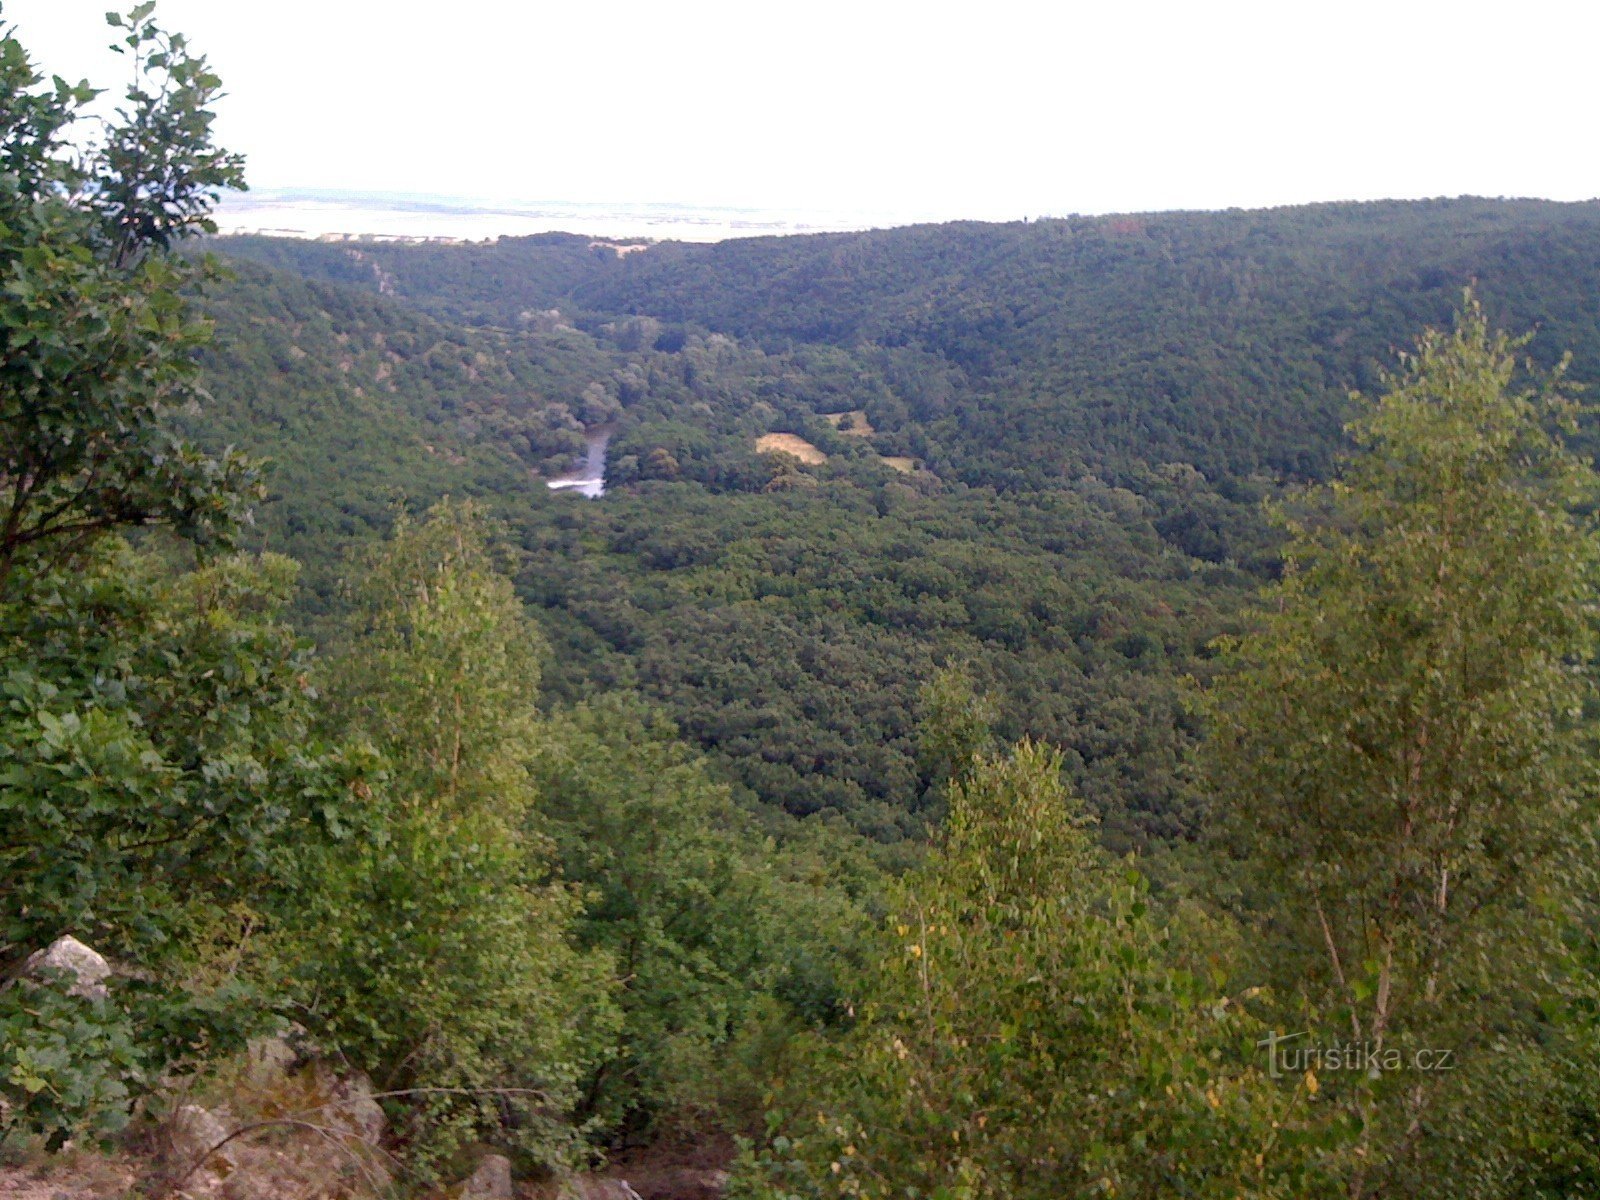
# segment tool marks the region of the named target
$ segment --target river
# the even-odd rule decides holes
[[[615,431],[615,424],[607,423],[589,428],[584,434],[586,450],[584,463],[579,470],[548,480],[547,485],[550,489],[573,490],[588,498],[597,498],[605,493],[605,463],[608,444]]]

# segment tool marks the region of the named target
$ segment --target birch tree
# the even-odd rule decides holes
[[[1341,1039],[1361,1052],[1363,1067],[1329,1079],[1326,1097],[1353,1123],[1348,1194],[1382,1194],[1425,1156],[1429,1137],[1448,1136],[1444,1113],[1534,1036],[1528,1014],[1549,995],[1561,952],[1562,910],[1579,894],[1593,794],[1583,705],[1591,690],[1597,545],[1594,521],[1582,512],[1594,496],[1595,474],[1567,445],[1581,411],[1557,371],[1538,378],[1517,359],[1522,343],[1492,329],[1470,293],[1452,331],[1429,331],[1351,430],[1362,449],[1338,482],[1310,497],[1317,518],[1291,522],[1284,577],[1266,598],[1257,630],[1230,647],[1234,671],[1211,694],[1211,785],[1223,826],[1246,863],[1266,941],[1268,971],[1292,1002],[1282,1015],[1314,1040]]]

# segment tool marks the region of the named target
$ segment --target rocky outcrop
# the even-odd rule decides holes
[[[236,1142],[224,1144],[231,1131],[227,1124],[217,1115],[198,1105],[186,1104],[178,1109],[168,1129],[173,1168],[181,1174],[197,1173],[203,1170],[218,1175],[228,1174],[238,1163]]]
[[[460,1193],[463,1200],[513,1200],[514,1194],[510,1160],[503,1155],[490,1154],[483,1157],[473,1174],[465,1182]]]
[[[386,1119],[368,1078],[358,1072],[340,1072],[327,1062],[307,1058],[313,1052],[290,1031],[286,1036],[252,1041],[233,1072],[225,1074],[211,1089],[212,1109],[189,1103],[178,1109],[169,1125],[166,1177],[175,1192],[218,1200],[320,1200],[328,1196],[381,1196],[392,1186],[391,1163],[381,1145]]]
[[[54,974],[74,981],[68,989],[70,995],[104,1000],[109,993],[105,982],[113,972],[106,959],[87,945],[70,936],[63,936],[43,950],[37,952],[28,959],[24,969],[25,974],[36,977],[42,974]]]
[[[295,1068],[301,1060],[301,1056],[286,1037],[273,1036],[251,1039],[247,1044],[244,1064],[246,1082],[254,1086],[269,1086]]]
[[[338,1126],[351,1135],[370,1145],[379,1145],[385,1126],[386,1117],[382,1107],[375,1098],[373,1086],[368,1076],[361,1072],[336,1073],[323,1063],[308,1069],[313,1091],[326,1097],[321,1110],[322,1120]]]

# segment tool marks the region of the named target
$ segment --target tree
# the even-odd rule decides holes
[[[700,760],[678,741],[671,723],[637,701],[608,697],[552,717],[532,765],[539,796],[539,819],[554,838],[564,877],[582,888],[588,903],[578,926],[582,944],[603,949],[614,964],[623,1019],[612,1051],[587,1080],[582,1112],[621,1136],[640,1133],[654,1118],[671,1117],[698,1092],[709,1093],[717,1053],[767,982],[769,949],[757,939],[763,879],[756,863],[760,842]]]
[[[251,928],[262,897],[282,880],[290,843],[313,844],[326,834],[361,771],[312,735],[306,651],[280,619],[296,574],[287,559],[212,557],[193,570],[179,567],[180,550],[226,546],[253,493],[253,468],[237,455],[206,456],[176,433],[177,413],[198,398],[192,355],[205,327],[189,318],[183,288],[205,272],[167,253],[174,243],[208,225],[216,187],[238,182],[239,160],[211,145],[209,108],[219,84],[179,36],[161,33],[146,3],[119,19],[135,67],[126,105],[88,151],[72,151],[68,136],[94,91],[42,80],[9,28],[0,28],[0,985],[11,982],[34,950],[71,933],[140,970],[114,978],[105,999],[30,987],[0,987],[0,1137],[20,1127],[46,1133],[54,1146],[80,1131],[118,1126],[138,1097],[207,1052],[238,1043],[269,1006],[233,983],[206,979],[203,930]],[[119,533],[165,526],[181,537],[132,547]]]
[[[195,571],[175,573],[161,559],[108,537],[78,556],[78,570],[35,580],[25,603],[0,606],[0,971],[9,980],[32,952],[69,933],[139,971],[113,980],[110,1002],[70,997],[58,1019],[29,988],[0,988],[0,1023],[9,1022],[0,1056],[0,1094],[11,1102],[0,1127],[39,1127],[61,1140],[87,1124],[113,1128],[127,1119],[129,1104],[195,1052],[226,1050],[270,1012],[270,1001],[231,980],[204,982],[205,932],[257,926],[263,901],[280,886],[295,848],[315,846],[336,829],[365,765],[316,737],[308,650],[280,620],[297,572],[288,559],[227,557]],[[46,1052],[51,1030],[68,1018],[76,1032]]]
[[[532,765],[539,794],[538,819],[555,840],[563,877],[581,887],[587,906],[577,925],[581,944],[604,950],[614,965],[622,1019],[612,1051],[589,1079],[580,1115],[595,1120],[619,1143],[646,1134],[670,1136],[677,1130],[750,1132],[769,1065],[762,1056],[795,1025],[827,1025],[842,1015],[838,978],[864,939],[863,896],[878,894],[879,878],[856,840],[837,827],[772,820],[768,837],[753,814],[739,809],[706,760],[686,747],[661,711],[625,694],[602,697],[550,717]]]
[[[976,757],[949,790],[950,814],[942,843],[928,864],[904,878],[871,968],[858,985],[855,1026],[841,1039],[817,1038],[778,1093],[767,1144],[745,1164],[736,1195],[767,1197],[930,1197],[1058,1200],[1076,1196],[1305,1196],[1317,1186],[1315,1162],[1302,1153],[1307,1085],[1279,1088],[1255,1061],[1256,1021],[1174,948],[1171,919],[1155,913],[1140,873],[1117,864],[1095,845],[1081,802],[1064,786],[1058,753],[1026,741],[1009,752]]]
[[[369,742],[381,761],[356,820],[362,833],[305,858],[305,874],[276,908],[291,985],[316,1029],[386,1090],[412,1093],[392,1106],[419,1170],[473,1140],[510,1142],[550,1165],[573,1154],[574,1132],[564,1121],[594,1058],[610,1043],[614,1022],[605,956],[575,951],[570,940],[580,901],[568,888],[551,880],[550,843],[531,828],[535,792],[527,765],[540,739],[534,705],[543,641],[497,566],[477,510],[446,502],[420,522],[401,519],[390,542],[354,559],[352,625],[329,666],[329,723]]]
[[[225,541],[255,493],[255,468],[238,454],[207,455],[177,433],[176,417],[200,399],[193,351],[206,340],[207,326],[191,317],[183,291],[208,270],[165,252],[193,233],[213,230],[209,209],[221,186],[242,186],[242,161],[211,144],[211,111],[221,83],[182,38],[160,31],[147,2],[110,22],[127,32],[116,49],[133,57],[133,78],[124,105],[87,151],[73,151],[69,136],[96,92],[86,84],[45,86],[10,27],[0,27],[0,472],[0,599],[16,594],[18,567],[60,565],[106,530],[165,525],[200,543]]]
[[[980,756],[992,748],[994,724],[998,718],[997,707],[991,698],[978,692],[967,667],[960,665],[941,668],[923,688],[919,697],[923,712],[918,741],[918,764],[925,776],[939,783],[963,780]]]
[[[1344,1073],[1328,1095],[1358,1126],[1346,1179],[1349,1195],[1417,1194],[1458,1185],[1462,1174],[1432,1175],[1421,1165],[1459,1130],[1475,1129],[1479,1154],[1488,1152],[1481,1121],[1535,1108],[1476,1108],[1533,1039],[1537,1005],[1555,1002],[1564,913],[1585,890],[1594,794],[1588,721],[1599,540],[1586,508],[1596,496],[1594,472],[1563,444],[1580,410],[1554,376],[1521,378],[1516,353],[1522,343],[1493,332],[1470,293],[1452,332],[1428,331],[1381,398],[1351,428],[1363,449],[1336,484],[1308,498],[1315,518],[1291,523],[1284,578],[1262,605],[1258,629],[1231,646],[1232,672],[1211,693],[1210,790],[1236,854],[1254,867],[1256,916],[1266,932],[1266,969],[1294,1001],[1280,1015],[1319,1038],[1348,1039],[1405,1069]],[[1456,1071],[1417,1070],[1417,1054],[1449,1054]]]

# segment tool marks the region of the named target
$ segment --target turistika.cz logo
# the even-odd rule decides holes
[[[1338,1041],[1322,1044],[1302,1040],[1310,1037],[1309,1030],[1288,1034],[1274,1032],[1256,1043],[1267,1050],[1269,1074],[1272,1078],[1302,1075],[1306,1073],[1359,1072],[1375,1077],[1383,1073],[1409,1069],[1427,1072],[1447,1071],[1455,1068],[1454,1050],[1439,1048],[1422,1048],[1407,1053],[1400,1047],[1362,1040]]]

